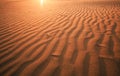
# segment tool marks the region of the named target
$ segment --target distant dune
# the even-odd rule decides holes
[[[1,0],[0,3],[0,76],[120,76],[120,0],[44,0],[42,4],[39,0]]]

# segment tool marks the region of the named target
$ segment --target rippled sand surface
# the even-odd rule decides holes
[[[45,0],[41,3],[40,0],[1,0],[0,3],[0,76],[120,76],[120,0],[83,0],[85,1],[79,0]]]

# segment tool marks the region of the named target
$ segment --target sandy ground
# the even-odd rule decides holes
[[[85,1],[79,0],[46,0],[42,3],[38,0],[0,0],[0,76],[120,76],[120,4],[119,0],[83,0]]]

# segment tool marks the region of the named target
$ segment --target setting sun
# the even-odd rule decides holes
[[[44,0],[40,0],[40,4],[43,5]]]

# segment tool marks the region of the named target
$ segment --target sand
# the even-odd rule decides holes
[[[40,0],[1,0],[0,3],[0,76],[120,76],[120,0],[44,0],[41,4]]]

